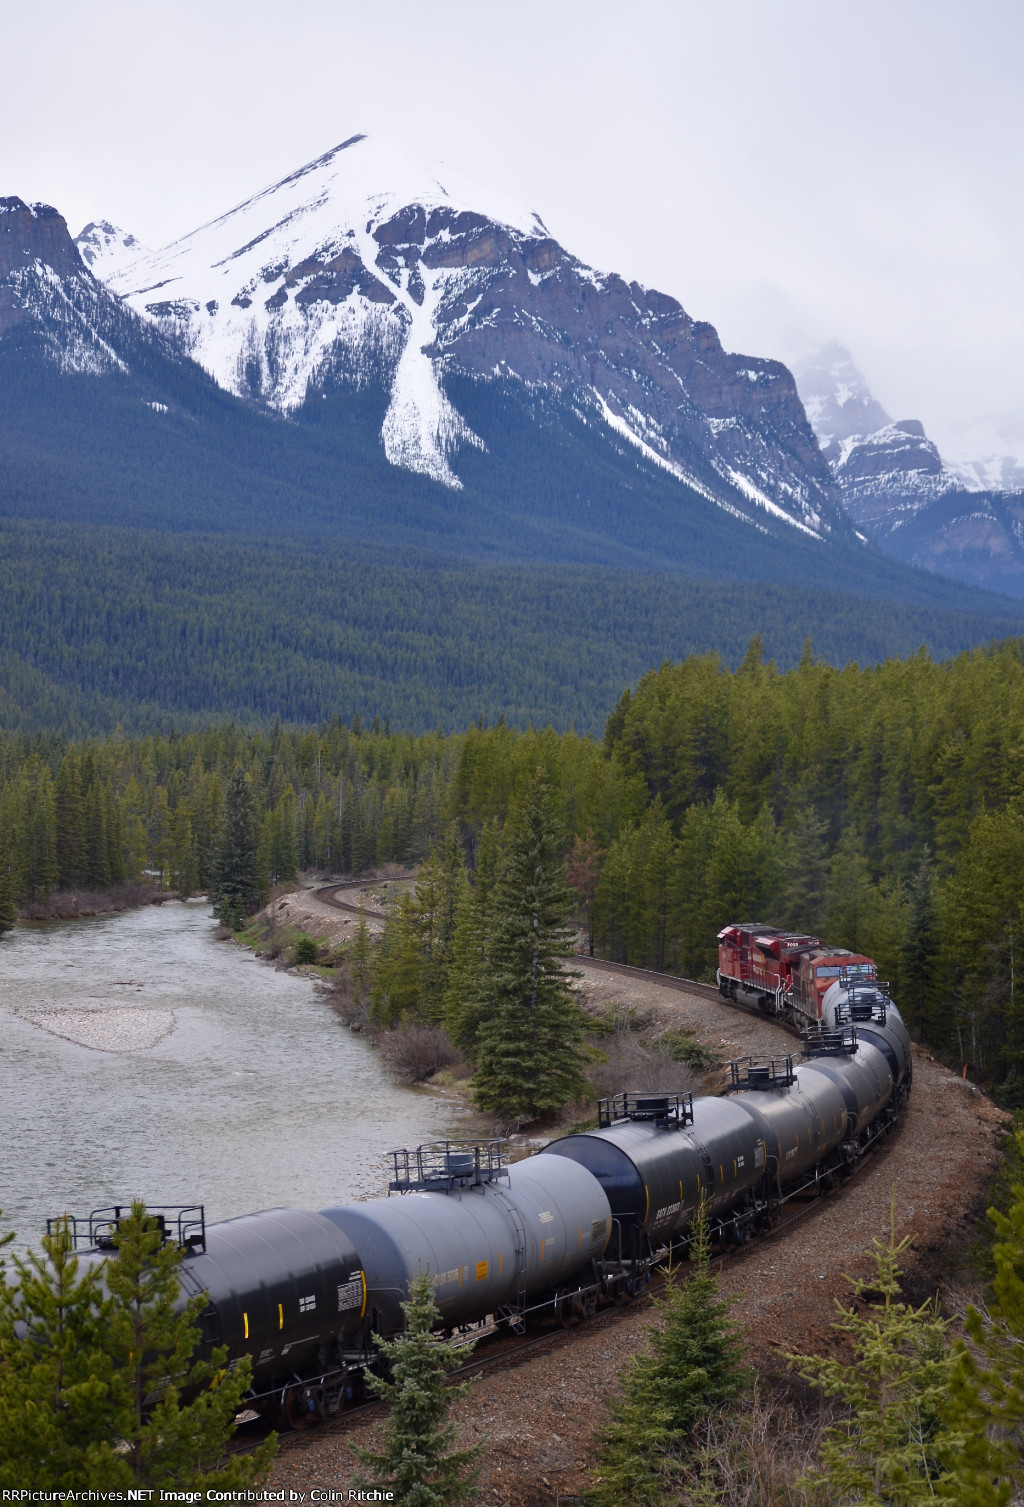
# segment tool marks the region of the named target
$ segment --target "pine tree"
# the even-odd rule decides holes
[[[76,748],[72,745],[59,766],[54,786],[58,858],[58,884],[63,889],[72,889],[82,885],[86,868],[82,805],[79,784],[79,769]]]
[[[926,845],[915,873],[908,887],[908,900],[903,955],[904,988],[899,1000],[908,1022],[919,1030],[930,1024],[931,1007],[934,993],[934,975],[939,943],[934,870],[930,850]]]
[[[241,766],[235,766],[225,797],[223,821],[216,857],[214,882],[211,897],[217,919],[234,930],[239,930],[248,916],[258,910],[262,900],[258,854],[260,838],[253,794],[249,780]]]
[[[951,1480],[942,1462],[955,1442],[941,1420],[953,1359],[946,1337],[947,1323],[932,1300],[917,1308],[900,1301],[900,1259],[912,1239],[895,1240],[895,1196],[891,1207],[889,1240],[873,1242],[874,1275],[868,1280],[849,1278],[855,1295],[868,1303],[867,1315],[838,1303],[839,1317],[833,1327],[854,1351],[851,1365],[833,1358],[792,1355],[788,1358],[804,1378],[839,1400],[847,1415],[827,1429],[821,1451],[822,1470],[804,1484],[824,1486],[832,1499],[891,1503],[906,1507],[950,1496]]]
[[[997,1236],[993,1249],[994,1271],[991,1302],[986,1312],[970,1306],[966,1320],[967,1342],[956,1347],[946,1415],[951,1428],[961,1436],[960,1447],[952,1453],[953,1498],[964,1507],[996,1507],[1024,1485],[1024,1446],[1020,1432],[1024,1411],[1024,1182],[1012,1184],[1010,1206],[1005,1214],[993,1209],[988,1212]],[[1024,1158],[1024,1130],[1015,1130],[1017,1159]]]
[[[183,1251],[164,1240],[163,1231],[141,1203],[133,1203],[130,1214],[119,1222],[116,1237],[116,1257],[107,1264],[104,1277],[109,1296],[104,1326],[104,1348],[112,1364],[112,1421],[116,1436],[127,1446],[122,1458],[134,1485],[169,1488],[195,1487],[238,1489],[264,1477],[277,1449],[274,1435],[248,1457],[225,1458],[236,1415],[249,1388],[252,1364],[247,1357],[224,1371],[225,1349],[215,1352],[209,1361],[193,1360],[199,1336],[197,1319],[207,1300],[203,1295],[182,1306],[179,1273]]]
[[[663,1316],[663,1326],[653,1334],[648,1350],[633,1359],[624,1372],[622,1394],[609,1403],[612,1420],[603,1431],[593,1486],[587,1497],[594,1507],[621,1507],[625,1502],[640,1507],[657,1507],[668,1499],[668,1492],[699,1463],[700,1425],[707,1416],[738,1397],[748,1383],[739,1333],[728,1317],[730,1302],[719,1295],[717,1274],[712,1273],[708,1205],[703,1199],[692,1223],[689,1277],[670,1273],[662,1296],[654,1301]]]
[[[174,809],[171,821],[171,833],[169,849],[169,877],[171,886],[176,890],[181,898],[186,898],[193,894],[198,886],[198,864],[190,812],[186,803],[182,802]]]
[[[362,1489],[393,1490],[396,1507],[445,1507],[465,1501],[473,1490],[479,1471],[480,1444],[458,1451],[452,1449],[456,1427],[448,1421],[452,1405],[469,1391],[471,1385],[446,1386],[447,1372],[463,1362],[465,1351],[456,1356],[433,1336],[442,1319],[434,1301],[433,1281],[429,1272],[421,1272],[411,1283],[409,1300],[402,1304],[406,1325],[403,1335],[379,1345],[388,1363],[392,1381],[369,1378],[370,1388],[390,1406],[378,1450],[354,1449],[361,1465],[373,1474],[357,1483]]]
[[[409,1019],[418,1019],[421,1013],[425,967],[425,961],[420,929],[420,917],[412,896],[406,892],[402,897],[397,911],[390,911],[386,919],[371,998],[371,1016],[376,1023],[392,1028]]]
[[[567,921],[573,898],[565,879],[564,851],[545,777],[536,773],[527,783],[506,826],[504,865],[494,893],[494,920],[480,996],[483,1020],[480,1026],[475,1095],[478,1106],[506,1122],[527,1122],[554,1111],[585,1092],[582,1069],[583,1014],[571,988],[563,960],[573,944]]]
[[[8,1284],[0,1270],[0,1487],[56,1490],[89,1487],[109,1490],[125,1483],[123,1459],[114,1452],[110,1397],[112,1365],[104,1343],[109,1304],[103,1300],[97,1267],[83,1268],[74,1254],[72,1238],[65,1222],[42,1240],[42,1252],[13,1257],[14,1285]]]
[[[826,848],[828,828],[811,807],[802,807],[793,817],[783,846],[780,881],[780,918],[782,925],[795,931],[817,935],[822,921],[822,903],[828,865]]]
[[[373,965],[374,945],[370,935],[365,912],[365,901],[360,893],[356,931],[353,939],[350,960],[350,966],[355,1002],[361,1006],[369,991]]]
[[[495,892],[501,865],[500,839],[496,823],[488,822],[483,826],[477,845],[475,870],[457,899],[443,1008],[446,1028],[454,1044],[472,1060],[476,1058],[484,1009],[483,996],[487,950],[492,928]]]
[[[15,903],[13,877],[10,867],[4,864],[0,858],[0,935],[14,927],[17,921],[17,907]]]
[[[595,841],[593,829],[589,828],[585,839],[575,836],[567,867],[567,878],[582,904],[586,927],[589,956],[594,957],[594,945],[593,906],[601,869],[602,851]]]

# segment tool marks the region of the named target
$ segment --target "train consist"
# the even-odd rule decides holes
[[[521,1331],[534,1321],[578,1322],[606,1303],[626,1301],[645,1286],[655,1265],[685,1248],[689,1224],[703,1195],[719,1242],[741,1244],[776,1221],[788,1198],[835,1184],[897,1120],[911,1082],[910,1041],[898,1011],[878,980],[854,973],[832,979],[799,1056],[735,1061],[724,1097],[626,1093],[600,1103],[597,1129],[555,1140],[535,1155],[509,1166],[499,1141],[478,1145],[450,1143],[393,1153],[389,1197],[312,1211],[276,1209],[205,1226],[199,1210],[163,1215],[168,1236],[183,1245],[182,1295],[204,1295],[203,1348],[226,1345],[230,1363],[250,1354],[253,1366],[252,1408],[279,1411],[292,1426],[336,1414],[360,1389],[363,1375],[378,1364],[377,1340],[398,1333],[411,1280],[421,1271],[431,1272],[445,1330],[458,1335],[492,1324]],[[119,1209],[92,1214],[78,1241],[100,1261],[113,1242]]]
[[[724,998],[756,1005],[764,1012],[775,1015],[793,1025],[814,1027],[821,1020],[824,997],[837,978],[875,980],[878,972],[872,959],[847,949],[832,947],[809,935],[784,932],[758,923],[733,923],[718,933],[718,986]]]

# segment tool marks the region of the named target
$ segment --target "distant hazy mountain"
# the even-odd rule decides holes
[[[967,581],[1024,597],[1024,491],[987,485],[987,468],[947,465],[917,419],[893,421],[873,396],[847,350],[834,341],[795,366],[796,380],[809,418],[839,486],[848,512],[859,529],[899,559]]]

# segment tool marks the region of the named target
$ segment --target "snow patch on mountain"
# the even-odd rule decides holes
[[[746,496],[757,505],[773,516],[778,518],[799,529],[810,537],[818,540],[822,537],[818,532],[791,514],[774,502],[745,475],[737,469],[729,468],[729,477],[733,484]]]
[[[460,446],[483,446],[446,394],[447,377],[515,381],[573,407],[597,392],[610,425],[683,483],[750,523],[768,513],[812,532],[849,531],[833,482],[804,419],[790,375],[780,364],[725,353],[712,326],[691,319],[675,298],[588,267],[556,244],[535,212],[441,168],[414,162],[385,144],[359,135],[171,245],[111,274],[110,287],[232,393],[289,414],[332,384],[378,388],[388,400],[380,437],[388,460],[454,488],[461,485],[453,463]],[[734,473],[742,473],[752,491],[737,490]]]
[[[38,258],[26,267],[13,270],[7,278],[12,307],[20,309],[42,334],[48,358],[65,374],[100,376],[115,371],[126,374],[129,368],[100,330],[104,322],[101,304],[104,296],[100,287],[90,279],[90,285],[71,285],[50,266]]]
[[[384,249],[372,233],[410,205],[485,216],[526,236],[547,235],[540,217],[507,197],[476,186],[445,169],[417,163],[383,143],[355,137],[179,241],[111,273],[110,284],[134,308],[154,321],[223,386],[240,396],[255,397],[286,412],[299,407],[326,367],[341,368],[358,385],[376,375],[393,382],[382,438],[389,460],[455,487],[461,486],[448,461],[459,443],[482,444],[457,413],[440,387],[438,361],[424,352],[435,340],[438,307],[458,273],[438,267],[425,279],[421,268],[380,269]],[[442,249],[451,232],[446,226],[433,239]]]
[[[100,281],[107,281],[116,273],[146,253],[148,249],[135,236],[106,219],[88,223],[74,240],[83,262]]]

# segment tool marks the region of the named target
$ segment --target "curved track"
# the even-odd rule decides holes
[[[482,1352],[448,1374],[453,1383],[479,1373],[514,1367],[523,1362],[530,1352],[560,1339],[569,1340],[584,1330],[613,1325],[632,1313],[664,1285],[665,1275],[659,1271],[652,1277],[647,1291],[624,1305],[604,1308],[592,1317],[568,1327],[550,1327],[521,1339],[499,1334],[485,1334],[479,1343]],[[827,1199],[838,1196],[879,1153],[888,1148],[889,1134],[900,1122],[894,1121],[879,1134],[868,1155],[862,1157],[837,1185],[825,1185],[813,1180],[788,1194],[785,1202],[790,1206],[771,1228],[763,1231],[747,1244],[720,1252],[712,1259],[712,1268],[719,1270],[740,1261],[762,1247],[764,1243],[781,1238]],[[379,1407],[379,1400],[370,1399],[347,1409],[337,1418],[291,1433],[281,1434],[280,1447],[290,1452],[312,1446],[326,1434],[345,1432],[361,1418]],[[243,1453],[255,1447],[255,1443],[239,1442],[238,1450]],[[259,1430],[259,1439],[265,1436],[267,1426],[265,1422]]]
[[[662,972],[580,954],[571,960],[590,969],[634,977],[685,993],[715,1000],[731,1009],[768,1019],[793,1035],[800,1036],[799,1028],[779,1016],[766,1016],[755,1006],[725,998],[715,985]],[[340,891],[356,893],[369,887],[370,882],[355,880],[331,884],[314,890],[316,898],[339,910],[356,915],[360,914],[360,906],[337,898]],[[386,912],[363,906],[362,913],[368,917],[381,920],[386,919]]]
[[[534,1349],[595,1326],[615,1324],[665,1282],[663,1275],[655,1274],[646,1293],[624,1306],[605,1308],[569,1328],[553,1327],[521,1338],[486,1330],[479,1341],[480,1351],[449,1375],[454,1382],[478,1372],[516,1366]],[[899,1124],[898,1118],[883,1126],[866,1154],[844,1174],[841,1180],[819,1178],[817,1173],[785,1195],[783,1211],[775,1224],[762,1232],[750,1244],[721,1251],[714,1259],[715,1268],[741,1260],[767,1241],[778,1239],[830,1197],[835,1197],[889,1144],[889,1132]],[[724,998],[714,985],[607,960],[583,957],[577,960],[588,968],[644,979],[683,993],[714,999],[730,1009],[761,1016],[758,1008]],[[284,1435],[281,1446],[287,1450],[304,1449],[328,1433],[345,1432],[361,1416],[380,1405],[371,1399],[346,1410],[337,1418],[299,1432]],[[345,893],[356,894],[370,887],[367,881],[337,882],[315,890],[317,898],[341,911],[359,915],[360,906],[338,896]],[[362,914],[373,919],[385,920],[384,911],[362,906]],[[799,1036],[797,1027],[772,1016],[789,1033]],[[242,1442],[243,1434],[238,1446],[244,1451],[254,1445]],[[258,1429],[262,1438],[266,1424]]]

